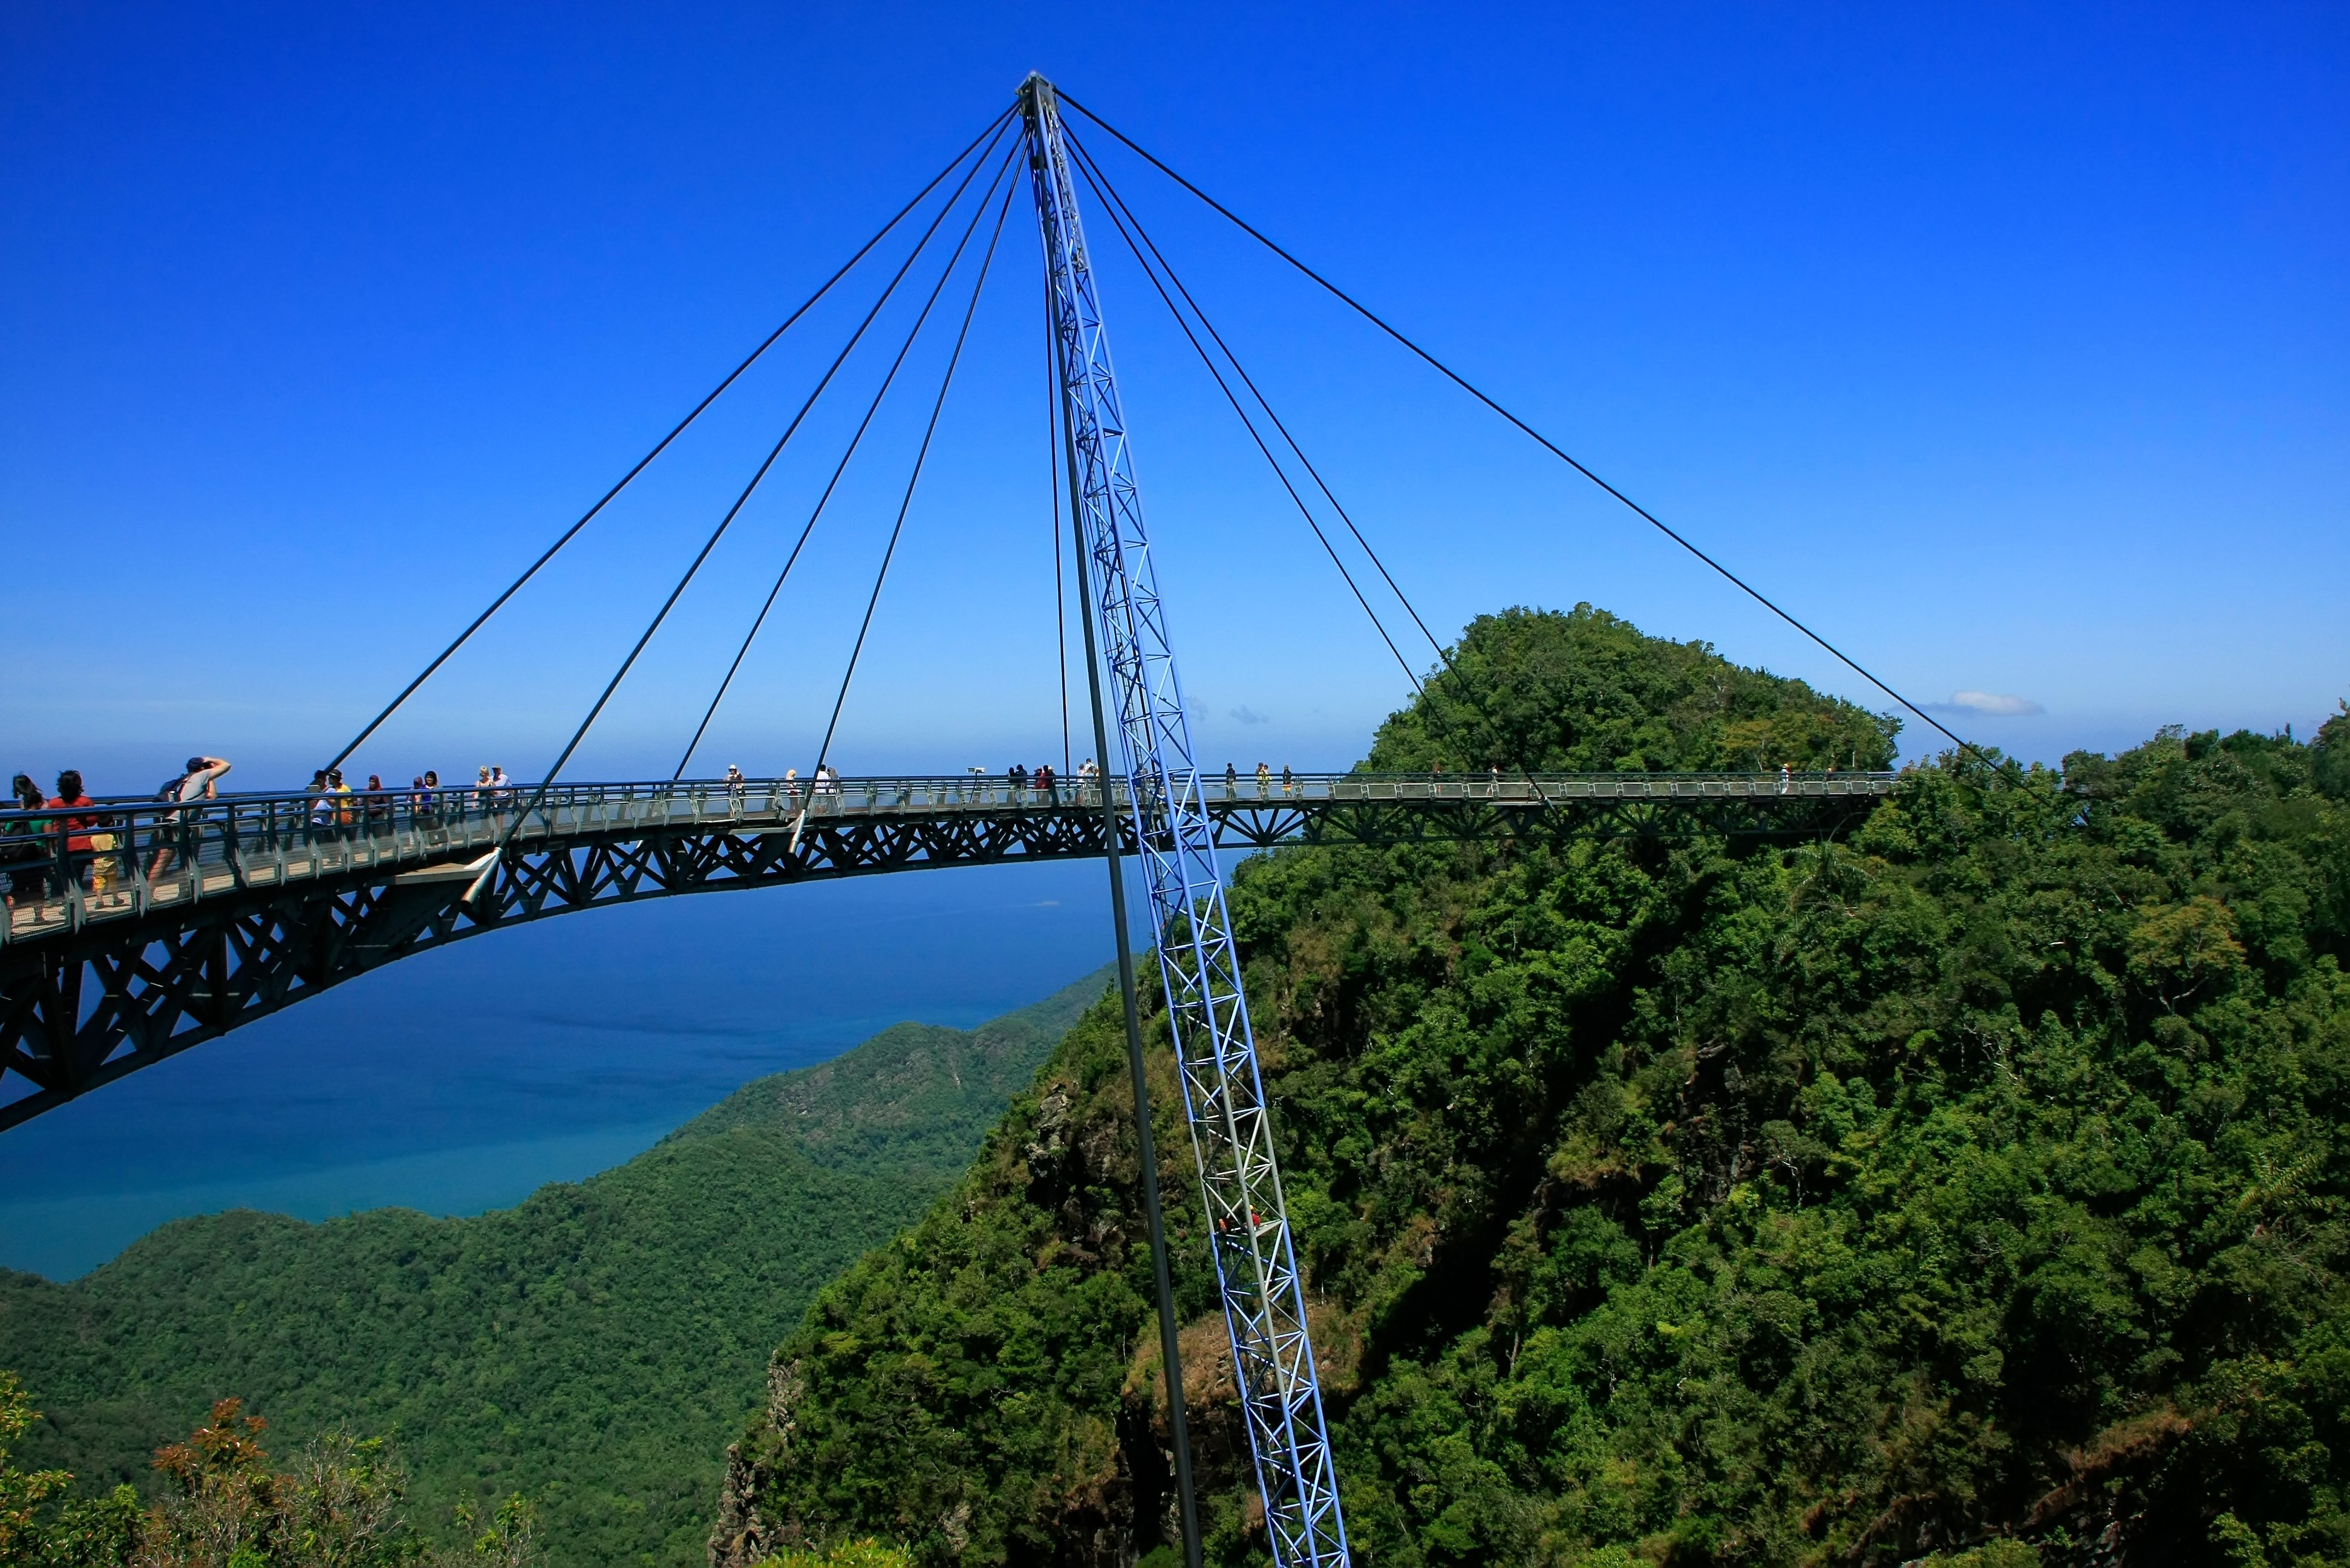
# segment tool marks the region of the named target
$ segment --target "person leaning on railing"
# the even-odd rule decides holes
[[[156,828],[157,842],[147,874],[151,882],[163,875],[174,858],[175,845],[188,837],[189,815],[183,803],[217,798],[217,780],[231,770],[232,764],[224,759],[198,755],[190,757],[180,778],[158,793],[161,797],[183,806],[160,815]]]

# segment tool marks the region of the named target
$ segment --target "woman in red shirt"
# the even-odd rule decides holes
[[[95,890],[98,883],[110,883],[110,875],[101,876],[93,851],[93,833],[102,821],[95,814],[68,815],[52,829],[67,834],[66,846],[77,877]],[[94,807],[94,803],[84,793],[84,780],[78,769],[62,770],[57,781],[58,794],[45,803],[47,807],[68,810]]]

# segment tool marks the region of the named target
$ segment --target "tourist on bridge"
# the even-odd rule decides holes
[[[0,868],[7,871],[9,906],[14,907],[18,901],[45,899],[49,888],[47,863],[51,852],[45,844],[51,825],[44,818],[18,817],[0,826]],[[7,810],[37,811],[44,805],[44,795],[29,775],[20,773],[13,777]]]
[[[231,769],[232,764],[224,759],[196,755],[189,758],[182,774],[161,792],[163,798],[177,803],[217,798],[217,780]],[[174,857],[174,841],[188,837],[187,813],[182,809],[163,813],[158,820],[158,842],[147,873],[151,882],[164,874]]]
[[[1026,769],[1016,762],[1005,771],[1010,791],[1010,800],[1015,804],[1020,801],[1027,778]]]
[[[357,815],[354,794],[339,768],[328,769],[328,788],[333,799],[333,821],[339,831],[338,836],[348,836],[348,830],[354,825]]]
[[[315,771],[307,791],[310,799],[308,815],[313,840],[329,836],[334,817],[334,802],[328,770],[321,769]]]
[[[493,801],[500,805],[511,804],[515,796],[513,784],[502,764],[492,764],[490,782]]]
[[[1281,785],[1283,796],[1294,795],[1295,790],[1293,773],[1291,767],[1285,763],[1281,771]]]
[[[1225,799],[1236,799],[1237,790],[1237,771],[1235,765],[1228,761],[1224,774]]]
[[[67,815],[57,826],[65,836],[70,873],[95,895],[112,887],[114,835],[99,831],[105,820],[94,814]],[[68,769],[60,772],[57,781],[57,794],[43,803],[45,807],[73,811],[78,808],[94,808],[95,804],[84,794],[84,781],[79,770]]]
[[[1042,797],[1056,804],[1058,800],[1056,785],[1057,782],[1054,772],[1048,763],[1038,766],[1035,777],[1035,787]]]
[[[730,809],[738,815],[743,808],[746,780],[739,765],[730,763],[723,777],[730,802]]]
[[[441,794],[437,770],[428,769],[422,776],[423,790],[420,799],[420,811],[437,826],[440,818]]]
[[[1271,775],[1269,766],[1265,762],[1261,761],[1256,766],[1254,774],[1257,797],[1261,799],[1265,798],[1269,792]]]

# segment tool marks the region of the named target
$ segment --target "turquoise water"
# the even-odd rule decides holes
[[[1078,863],[941,871],[674,899],[570,916],[487,936],[396,964],[96,1091],[0,1137],[0,1264],[66,1280],[87,1272],[156,1225],[175,1217],[248,1206],[316,1220],[367,1207],[405,1206],[443,1215],[509,1206],[546,1181],[577,1179],[623,1161],[751,1078],[821,1061],[902,1019],[967,1026],[1038,999],[1106,962],[1111,954],[1101,865]]]
[[[135,1238],[176,1217],[240,1208],[258,1209],[315,1221],[372,1208],[408,1207],[440,1215],[474,1214],[513,1205],[548,1181],[575,1181],[625,1162],[660,1140],[675,1124],[665,1120],[638,1127],[444,1149],[345,1165],[145,1190],[106,1192],[0,1205],[0,1221],[13,1266],[61,1278],[76,1274],[119,1251],[116,1238]]]

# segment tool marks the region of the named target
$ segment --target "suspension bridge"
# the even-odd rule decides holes
[[[1107,864],[1166,1364],[1179,1364],[1123,877],[1139,868],[1270,1547],[1280,1568],[1329,1568],[1350,1560],[1335,1467],[1230,915],[1218,856],[1295,843],[1379,847],[1411,842],[1705,835],[1813,836],[1840,831],[1898,785],[1887,773],[1550,774],[1494,758],[1481,772],[1233,776],[1201,767],[1182,701],[1078,194],[1082,188],[1118,234],[1416,691],[1407,622],[1448,669],[1451,658],[1066,117],[1070,109],[1337,297],[1463,390],[1961,747],[1964,742],[1370,310],[1044,79],[1032,76],[1008,107],[421,670],[328,763],[345,762],[811,309],[927,209],[928,223],[536,785],[331,794],[313,790],[190,800],[102,799],[83,809],[6,812],[14,894],[0,932],[0,1094],[2,1129],[354,977],[450,942],[573,911],[650,898],[918,869],[1093,857]],[[1057,593],[1076,607],[1096,755],[1117,763],[1107,773],[1039,782],[970,775],[839,779],[828,755],[1023,172],[1037,215],[1050,390]],[[859,445],[953,279],[970,273],[969,295],[808,778],[688,778],[693,759]],[[668,780],[564,781],[566,765],[886,305],[961,220],[912,323]],[[1180,1376],[1171,1376],[1170,1422],[1187,1560],[1198,1568],[1198,1532]]]

